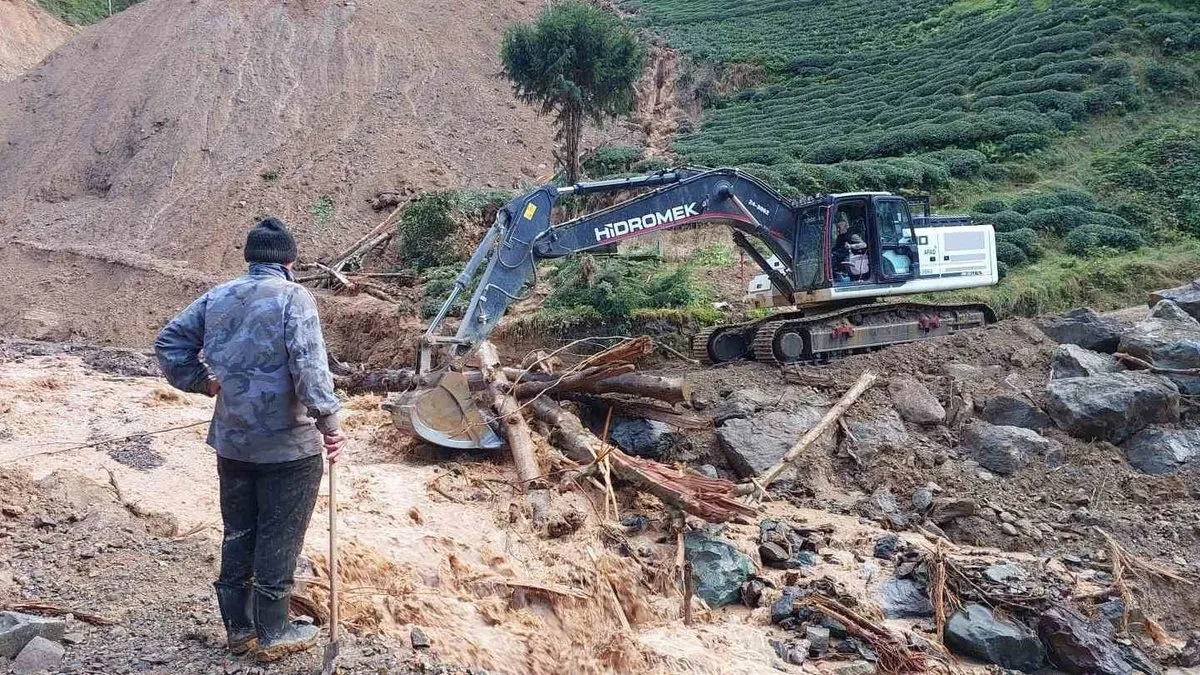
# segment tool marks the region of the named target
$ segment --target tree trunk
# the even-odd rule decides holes
[[[567,105],[563,113],[563,128],[564,168],[566,172],[566,182],[570,185],[578,182],[581,174],[580,159],[580,145],[583,127],[583,117],[582,110],[574,106]]]

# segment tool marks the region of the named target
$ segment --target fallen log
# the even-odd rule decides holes
[[[608,363],[633,362],[653,352],[654,342],[649,336],[641,336],[636,338],[626,339],[603,351],[584,359],[579,367],[588,367]]]
[[[692,388],[690,382],[684,379],[634,373],[632,364],[622,364],[616,368],[605,370],[603,366],[593,366],[571,375],[560,376],[529,372],[507,368],[503,370],[510,379],[523,379],[515,388],[515,394],[520,398],[529,398],[545,392],[575,392],[595,394],[616,393],[646,397],[671,403],[691,403]]]
[[[855,384],[823,417],[816,425],[809,429],[793,447],[786,452],[776,464],[751,480],[751,484],[739,486],[739,493],[744,494],[761,494],[782,474],[784,470],[834,425],[856,400],[876,382],[877,376],[869,371],[864,371]]]
[[[676,411],[661,402],[648,400],[633,400],[612,395],[601,394],[597,395],[572,392],[551,395],[560,400],[570,400],[603,409],[610,408],[615,415],[632,418],[642,418],[662,422],[677,429],[690,430],[709,429],[713,426],[711,418]]]
[[[510,382],[500,367],[500,360],[496,347],[487,341],[480,343],[477,353],[492,400],[492,406],[502,421],[502,428],[513,456],[519,479],[524,490],[541,477],[541,472],[537,462],[531,430],[521,412],[521,407],[514,396],[508,392]]]
[[[335,375],[333,379],[335,388],[340,389],[351,395],[356,395],[366,393],[382,393],[406,391],[414,387],[415,372],[411,369],[352,372],[345,375]]]
[[[556,402],[538,397],[527,404],[536,417],[551,427],[550,441],[569,458],[581,464],[590,464],[598,458],[607,457],[617,478],[631,484],[636,489],[653,495],[665,503],[710,522],[724,522],[740,516],[754,516],[758,510],[736,500],[734,492],[736,485],[729,481],[684,473],[660,463],[627,455],[615,447],[605,444],[585,427],[577,416],[565,410]]]

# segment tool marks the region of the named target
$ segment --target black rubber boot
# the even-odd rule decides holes
[[[218,605],[227,636],[227,646],[230,652],[238,655],[246,653],[255,647],[258,637],[255,629],[253,608],[254,600],[252,591],[249,586],[241,588],[230,588],[217,585],[216,590]]]
[[[275,661],[287,655],[309,649],[316,645],[319,629],[312,625],[294,623],[288,620],[289,597],[285,596],[280,600],[269,600],[260,593],[255,596],[255,621],[258,638],[258,649],[254,655],[259,661],[268,662]]]

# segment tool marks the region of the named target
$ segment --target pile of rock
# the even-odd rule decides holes
[[[1181,425],[1181,396],[1200,394],[1200,377],[1182,372],[1200,368],[1200,324],[1193,312],[1200,312],[1200,285],[1195,283],[1151,295],[1154,304],[1146,319],[1129,328],[1089,310],[1076,310],[1042,323],[1043,330],[1061,343],[1055,350],[1051,364],[1051,380],[1046,389],[1046,411],[1054,424],[1072,436],[1085,440],[1108,441],[1120,447],[1132,467],[1149,474],[1172,473],[1200,458],[1200,430]],[[1159,372],[1129,370],[1113,353],[1126,354],[1154,365]]]

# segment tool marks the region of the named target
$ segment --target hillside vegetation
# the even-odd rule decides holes
[[[78,26],[94,23],[136,4],[142,0],[95,0],[37,0],[43,7],[67,23]]]
[[[941,206],[969,211],[1001,232],[999,252],[1004,273],[1051,255],[1042,266],[1071,257],[1113,258],[1142,247],[1178,249],[1180,237],[1200,235],[1200,168],[1195,151],[1200,145],[1200,115],[1196,105],[1200,56],[1200,13],[1182,3],[1132,3],[1119,0],[913,0],[902,3],[874,0],[799,1],[759,0],[625,0],[635,22],[659,34],[691,60],[684,82],[705,107],[699,125],[682,122],[672,148],[684,162],[706,165],[740,165],[790,194],[871,189],[930,192]]]

